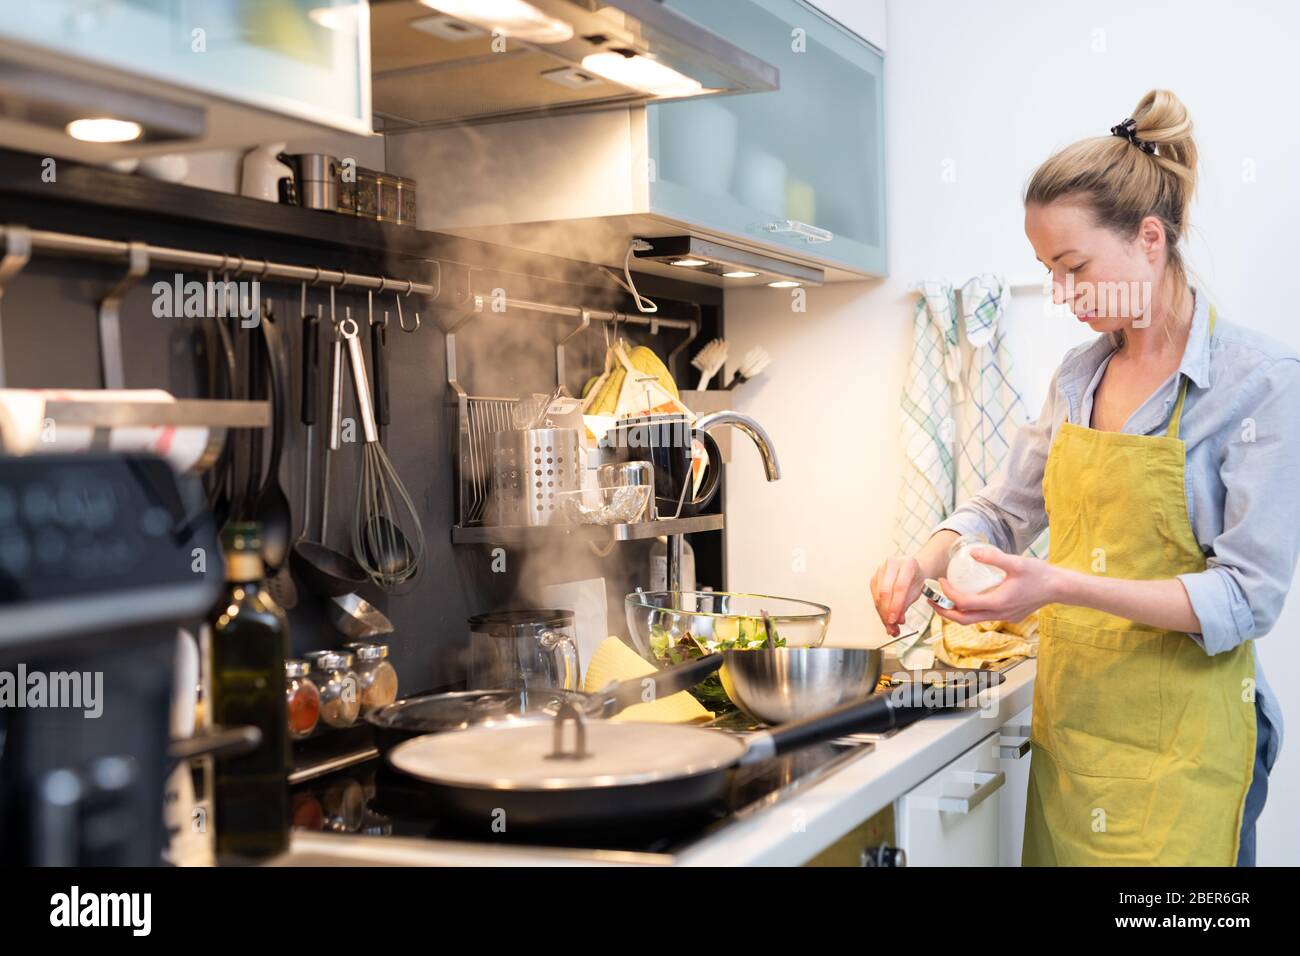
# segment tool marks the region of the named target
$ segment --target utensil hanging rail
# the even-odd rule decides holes
[[[692,330],[698,328],[695,320],[665,318],[657,316],[589,309],[571,306],[561,306],[528,300],[505,297],[495,300],[490,296],[479,293],[473,295],[472,311],[476,313],[491,311],[490,301],[499,302],[506,311],[515,309],[582,319],[586,317],[594,321],[650,326],[653,332],[661,328]]]
[[[276,279],[416,295],[436,298],[439,293],[438,285],[409,280],[331,270],[233,255],[201,252],[35,229],[29,231],[31,252],[128,261],[133,246],[144,251],[152,267],[169,267],[231,275],[248,274],[261,280]],[[0,227],[6,249],[15,233],[15,226]],[[438,260],[424,260],[436,266],[440,270]]]

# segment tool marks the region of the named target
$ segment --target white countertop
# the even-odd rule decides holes
[[[892,737],[877,741],[874,749],[813,786],[745,820],[738,821],[680,853],[676,864],[701,866],[800,865],[997,730],[1031,704],[1036,667],[1035,660],[1027,660],[1006,672],[1005,682],[980,694],[981,709],[964,709],[931,716],[904,729]]]

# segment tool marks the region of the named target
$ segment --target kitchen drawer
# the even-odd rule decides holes
[[[897,835],[909,866],[997,866],[999,861],[999,833],[1006,776],[999,764],[999,733],[993,733],[896,801]]]
[[[710,0],[665,0],[669,6],[780,68],[779,90],[647,106],[649,153],[654,161],[650,193],[650,211],[719,234],[735,236],[865,274],[885,275],[882,57],[871,46],[798,0],[746,0],[723,4]]]
[[[1031,755],[1029,742],[1032,708],[1027,708],[1001,728],[999,739],[999,767],[1006,775],[1006,784],[1002,792],[999,843],[999,866],[1019,866],[1023,841],[1025,808]]]

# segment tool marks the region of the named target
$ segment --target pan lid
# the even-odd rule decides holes
[[[481,724],[497,724],[539,719],[544,721],[566,702],[590,711],[593,699],[576,691],[541,689],[504,690],[476,690],[422,695],[399,700],[371,712],[368,718],[369,722],[383,728],[422,734],[454,729],[462,729]]]
[[[586,756],[574,757],[574,728],[571,722],[564,729],[566,755],[554,758],[554,724],[550,722],[481,728],[414,738],[399,745],[388,754],[394,768],[429,783],[465,788],[514,791],[608,788],[665,781],[710,773],[733,765],[747,750],[743,741],[731,734],[685,725],[593,721],[586,723]]]

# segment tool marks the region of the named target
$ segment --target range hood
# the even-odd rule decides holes
[[[371,3],[371,58],[376,128],[388,133],[460,124],[514,119],[541,112],[553,113],[640,105],[685,97],[774,90],[779,87],[779,70],[654,0],[396,0]]]

